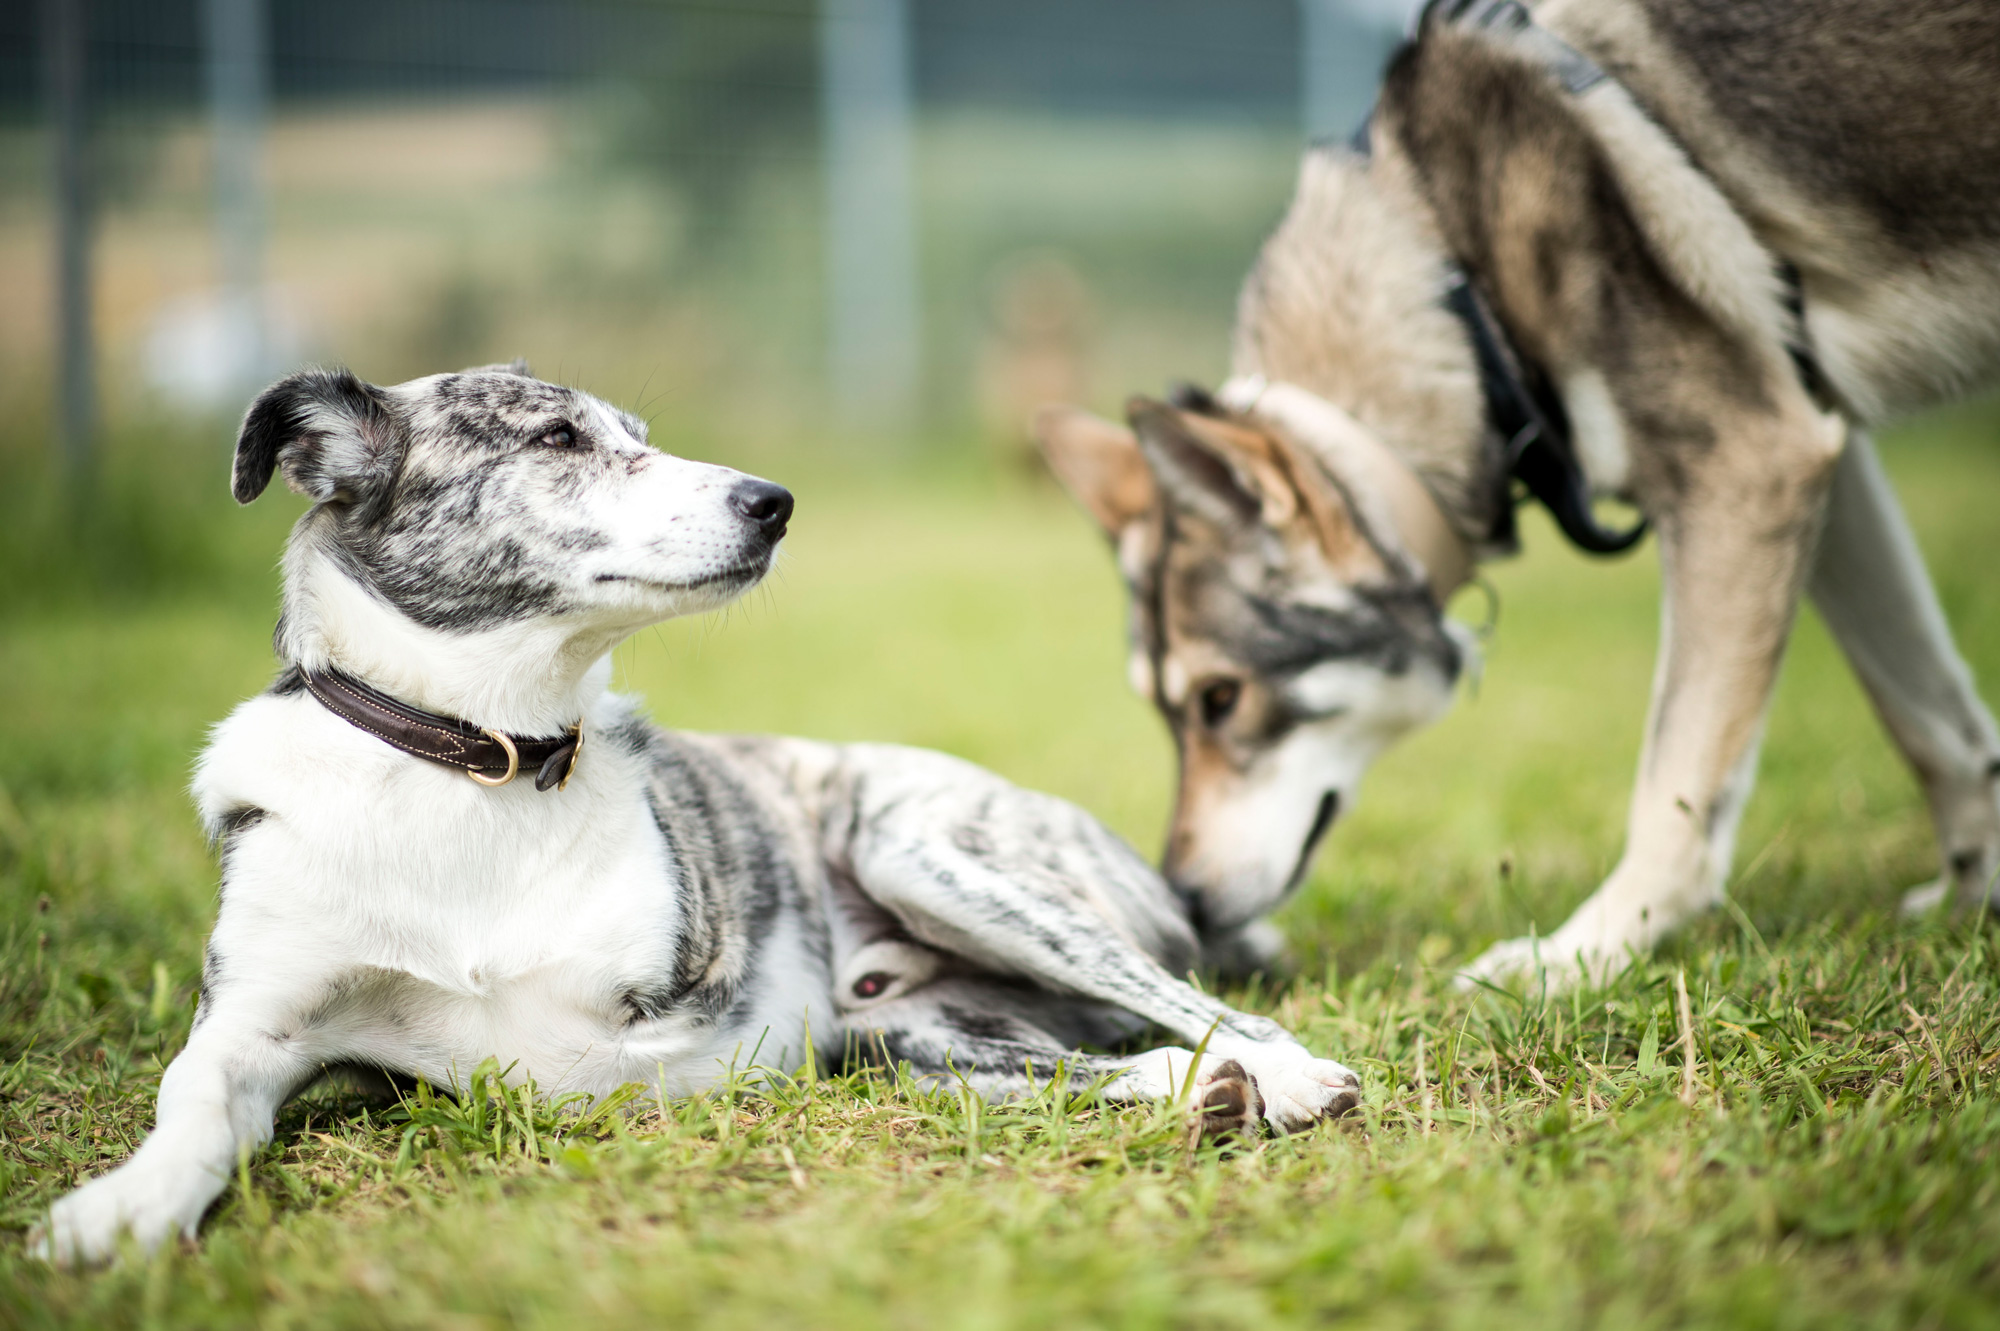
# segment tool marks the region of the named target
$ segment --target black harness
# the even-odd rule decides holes
[[[1516,543],[1515,507],[1524,497],[1541,501],[1571,542],[1591,554],[1610,555],[1627,552],[1643,538],[1648,526],[1643,519],[1623,531],[1607,529],[1594,519],[1588,482],[1576,458],[1567,412],[1544,371],[1521,356],[1463,264],[1453,261],[1443,302],[1463,327],[1475,353],[1490,434],[1503,451],[1495,470],[1522,488],[1504,495],[1486,541],[1505,548]],[[1429,0],[1413,22],[1413,37],[1434,22],[1497,32],[1537,56],[1565,91],[1575,97],[1611,79],[1601,66],[1538,24],[1520,0]],[[1823,408],[1833,408],[1837,398],[1805,335],[1803,285],[1797,269],[1787,261],[1779,270],[1795,335],[1786,347],[1804,389]],[[1347,142],[1351,151],[1364,159],[1372,155],[1372,111]]]
[[[1525,495],[1505,495],[1486,541],[1504,548],[1517,543],[1515,507],[1523,496],[1542,502],[1571,543],[1595,555],[1626,553],[1642,539],[1648,527],[1643,519],[1623,531],[1606,529],[1594,517],[1588,482],[1576,457],[1567,413],[1544,372],[1520,356],[1463,265],[1454,262],[1444,299],[1445,307],[1458,318],[1474,350],[1489,428],[1502,450],[1500,473],[1520,483]],[[1417,32],[1433,21],[1501,32],[1535,47],[1553,75],[1569,94],[1577,95],[1610,78],[1600,66],[1534,22],[1519,0],[1431,0],[1416,19]],[[1351,149],[1364,158],[1371,155],[1372,112],[1348,142]]]
[[[1607,530],[1594,517],[1588,481],[1574,453],[1570,423],[1561,400],[1542,371],[1522,360],[1463,269],[1455,265],[1445,297],[1446,307],[1460,320],[1474,348],[1489,427],[1503,450],[1504,475],[1520,482],[1527,496],[1542,502],[1570,542],[1591,554],[1612,555],[1628,552],[1643,538],[1648,525],[1643,518],[1624,531]],[[1515,495],[1506,496],[1486,540],[1504,548],[1516,543]]]

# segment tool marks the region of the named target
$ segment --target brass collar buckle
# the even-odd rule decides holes
[[[473,768],[467,769],[467,775],[478,784],[489,787],[507,786],[517,776],[519,768],[519,754],[516,745],[506,733],[481,726],[481,732],[501,745],[508,758],[508,765],[504,775],[497,778],[486,776],[480,769]]]
[[[565,790],[576,769],[584,743],[582,725],[580,721],[568,728],[569,741],[551,752],[540,768],[535,783],[538,791],[545,792],[551,788]],[[482,727],[481,732],[500,746],[507,756],[508,764],[504,774],[493,778],[477,768],[467,768],[467,775],[478,784],[491,788],[505,786],[516,778],[520,769],[520,754],[515,742],[506,733]]]

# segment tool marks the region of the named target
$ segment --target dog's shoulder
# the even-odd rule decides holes
[[[191,788],[205,831],[213,841],[279,806],[309,802],[334,773],[347,778],[386,766],[400,754],[327,711],[306,691],[296,672],[288,669],[265,691],[243,701],[211,730],[208,743],[198,758]]]
[[[825,784],[837,761],[835,746],[799,739],[760,735],[707,733],[662,729],[636,718],[611,734],[642,762],[648,797],[655,819],[684,856],[718,855],[722,861],[764,857],[773,847],[786,847],[786,859],[812,859],[825,803]]]

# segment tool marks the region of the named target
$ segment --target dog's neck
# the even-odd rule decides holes
[[[555,735],[577,722],[606,690],[610,676],[610,652],[627,629],[586,628],[545,621],[463,632],[434,629],[413,622],[322,555],[287,555],[284,609],[274,645],[285,663],[312,670],[339,669],[405,704],[518,736]]]
[[[1430,485],[1408,459],[1387,446],[1335,404],[1293,384],[1270,383],[1258,375],[1231,379],[1218,390],[1216,397],[1227,406],[1277,428],[1314,459],[1338,482],[1365,525],[1415,564],[1405,572],[1423,579],[1440,609],[1472,575],[1477,553],[1457,528]]]
[[[1453,260],[1419,175],[1399,144],[1376,130],[1380,146],[1366,163],[1348,152],[1318,149],[1305,155],[1293,207],[1266,245],[1240,300],[1232,360],[1233,375],[1291,383],[1340,406],[1420,478],[1453,528],[1479,558],[1512,552],[1487,541],[1509,496],[1504,460],[1490,448],[1479,366],[1463,327],[1443,299]]]

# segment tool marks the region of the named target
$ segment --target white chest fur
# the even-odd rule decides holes
[[[212,951],[216,990],[248,988],[226,996],[259,1011],[274,1035],[326,1062],[361,1061],[408,1069],[448,1083],[491,1055],[545,1087],[602,1090],[629,1080],[666,1082],[670,1091],[713,1083],[716,1063],[734,1055],[697,1023],[672,1017],[636,1021],[626,995],[672,977],[681,922],[675,867],[646,801],[643,762],[611,745],[598,745],[564,792],[537,792],[528,780],[489,790],[452,771],[397,753],[301,696],[255,698],[219,727],[194,784],[203,815],[211,824],[237,810],[262,811],[231,840]]]

